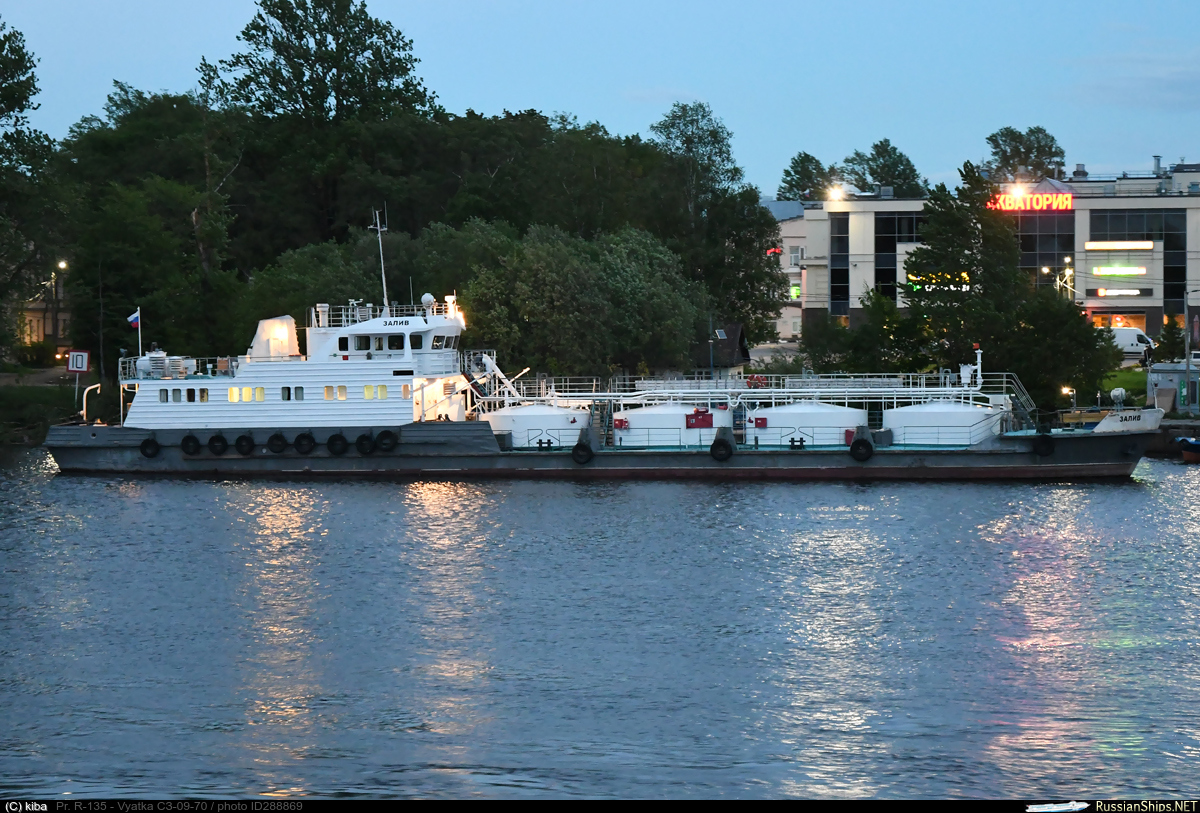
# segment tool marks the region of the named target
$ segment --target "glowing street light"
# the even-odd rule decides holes
[[[828,190],[829,200],[841,200],[844,196],[844,192],[842,188],[838,186],[831,186]]]
[[[57,264],[58,269],[62,270],[66,270],[68,266],[67,262],[64,260],[60,260]]]

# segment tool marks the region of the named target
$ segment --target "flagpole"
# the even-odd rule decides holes
[[[142,334],[140,312],[140,305],[137,310],[138,318],[138,326],[139,348],[139,357],[143,356],[142,347]]]

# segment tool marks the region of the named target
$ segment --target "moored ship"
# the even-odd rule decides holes
[[[291,316],[262,320],[245,356],[206,359],[172,356],[158,350],[120,363],[121,425],[82,422],[52,427],[45,442],[61,470],[207,476],[322,475],[336,476],[777,479],[1068,479],[1129,476],[1157,430],[1163,411],[1115,406],[1093,418],[1049,429],[1036,425],[1034,405],[1014,375],[984,372],[980,350],[974,364],[927,374],[736,376],[717,378],[523,379],[504,375],[491,351],[460,351],[457,344],[466,322],[453,296],[440,303],[426,293],[420,306],[318,305],[310,310],[303,355]]]

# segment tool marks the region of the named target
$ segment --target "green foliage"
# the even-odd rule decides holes
[[[1147,393],[1147,370],[1131,367],[1121,369],[1110,373],[1102,380],[1102,391],[1106,394],[1115,388],[1123,388],[1127,391],[1126,405],[1133,405],[1133,399],[1143,399]]]
[[[56,259],[51,253],[55,221],[53,201],[44,184],[44,172],[52,151],[52,142],[43,134],[29,127],[26,113],[37,108],[33,100],[38,92],[35,70],[36,60],[26,48],[23,35],[0,21],[0,309],[12,310],[19,301],[32,295],[39,284],[50,278]],[[16,340],[15,319],[5,318],[0,321],[0,349],[11,348]]]
[[[237,74],[232,86],[232,98],[267,116],[292,115],[310,123],[338,122],[349,118],[385,118],[399,110],[430,111],[434,99],[413,72],[418,61],[412,54],[412,43],[386,21],[371,16],[362,0],[258,0],[259,9],[238,37],[249,49],[221,63],[223,68]]]
[[[76,413],[74,388],[69,386],[0,386],[0,443],[13,443],[29,445],[40,444],[44,439],[49,426],[71,418]]]
[[[497,349],[509,366],[525,366],[558,374],[603,374],[618,368],[675,367],[685,365],[687,350],[702,318],[702,293],[682,276],[677,258],[651,235],[630,228],[590,243],[551,227],[534,227],[495,264],[475,266],[475,275],[462,294],[473,343]]]
[[[21,345],[16,348],[16,359],[19,365],[34,368],[43,368],[52,366],[55,362],[55,357],[57,349],[53,343],[43,341],[25,345]]]
[[[776,193],[777,200],[828,200],[829,188],[841,180],[840,170],[834,163],[826,167],[818,159],[802,150],[791,159],[789,166],[784,171],[782,181]]]
[[[1153,356],[1156,361],[1171,361],[1185,358],[1185,349],[1186,339],[1183,328],[1177,324],[1174,318],[1168,318],[1157,339],[1157,345],[1153,352]]]
[[[870,191],[874,185],[891,186],[896,197],[909,198],[923,197],[928,192],[928,184],[919,174],[911,160],[887,139],[883,139],[873,144],[868,154],[857,150],[844,160],[841,170],[842,175],[862,192]]]
[[[1023,134],[1019,129],[1006,126],[988,136],[986,140],[992,151],[992,156],[985,166],[997,182],[1012,181],[1035,181],[1045,178],[1062,179],[1065,160],[1065,153],[1051,134],[1040,126],[1029,127]]]

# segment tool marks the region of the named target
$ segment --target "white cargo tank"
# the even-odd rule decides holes
[[[511,433],[513,448],[571,448],[578,442],[580,431],[590,424],[590,411],[539,404],[530,404],[507,407],[482,415],[496,434]]]
[[[717,430],[724,427],[732,429],[733,421],[732,411],[723,406],[711,408],[672,402],[641,407],[623,409],[614,413],[614,443],[619,446],[642,447],[709,447],[715,439]]]
[[[800,401],[788,404],[757,408],[747,412],[746,431],[747,442],[762,445],[789,445],[803,441],[805,445],[825,446],[830,445],[845,445],[845,432],[868,424],[867,410],[811,401]]]
[[[1005,411],[998,408],[947,401],[932,401],[926,403],[884,410],[882,426],[893,432],[892,443],[899,444],[935,446],[968,446],[1000,434],[1000,423]]]

